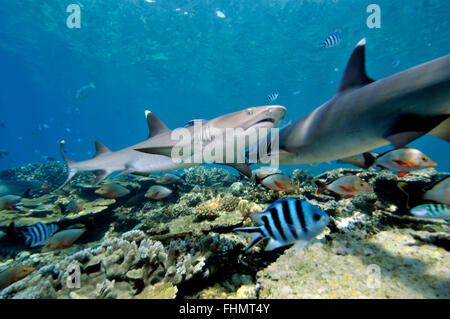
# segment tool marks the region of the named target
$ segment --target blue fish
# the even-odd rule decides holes
[[[450,207],[449,205],[437,204],[423,204],[425,205],[420,205],[415,207],[410,210],[410,213],[415,216],[425,218],[438,218],[449,219],[450,217]]]
[[[45,245],[50,237],[58,230],[58,226],[54,224],[47,225],[40,222],[32,226],[27,227],[27,231],[22,231],[22,233],[25,237],[25,245],[31,248],[39,246]]]
[[[324,42],[321,43],[321,48],[329,48],[337,46],[340,42],[341,41],[341,37],[339,33],[332,33],[331,35],[326,38]]]
[[[268,95],[266,102],[266,104],[270,104],[275,101],[278,97],[279,96],[278,93],[272,93]]]
[[[323,230],[329,222],[329,216],[319,208],[305,201],[300,200],[296,198],[284,198],[278,200],[273,203],[264,211],[259,213],[255,213],[249,216],[260,226],[255,227],[235,228],[233,231],[241,233],[250,236],[252,240],[245,250],[249,249],[265,238],[271,238],[265,248],[265,251],[269,251],[298,242],[308,243]]]

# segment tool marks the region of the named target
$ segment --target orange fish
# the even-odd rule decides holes
[[[0,290],[1,290],[7,287],[13,283],[22,279],[27,276],[31,273],[36,270],[36,269],[32,267],[18,266],[14,266],[5,270],[0,273]]]
[[[172,194],[172,190],[169,189],[163,186],[158,185],[154,185],[150,187],[145,194],[145,197],[155,199],[162,199],[167,197]]]
[[[277,174],[268,175],[261,179],[259,179],[256,175],[256,184],[260,184],[269,189],[276,191],[276,192],[281,191],[290,191],[295,189],[295,185],[292,181],[287,175],[280,173],[275,173]]]
[[[61,249],[70,248],[72,245],[86,230],[85,228],[77,228],[73,229],[68,229],[58,232],[52,236],[42,250],[43,253],[54,250]]]
[[[180,181],[181,178],[178,175],[170,173],[167,173],[161,176],[157,179],[157,183],[164,184],[174,184]]]
[[[368,192],[373,192],[373,188],[368,184],[362,180],[358,176],[352,175],[350,176],[343,176],[328,184],[326,184],[318,180],[313,180],[317,187],[315,195],[318,196],[325,190],[327,190],[344,196],[344,198],[350,198],[354,196]]]
[[[427,156],[419,150],[411,148],[398,148],[384,153],[378,156],[376,160],[376,165],[385,168],[393,170],[398,172],[398,177],[403,177],[407,175],[410,171],[422,169],[430,167],[434,167],[438,165]]]
[[[131,192],[128,189],[121,185],[116,183],[109,183],[111,184],[106,184],[96,190],[95,193],[108,198],[119,198],[127,195]]]

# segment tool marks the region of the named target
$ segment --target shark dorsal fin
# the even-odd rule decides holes
[[[339,87],[338,92],[341,92],[354,87],[360,87],[370,83],[375,82],[367,76],[365,66],[365,46],[366,42],[365,38],[358,43],[353,52],[348,62],[342,79]]]
[[[150,138],[160,134],[164,132],[170,131],[170,129],[153,113],[147,110],[146,112],[145,110],[145,114],[147,121],[149,130],[149,134],[148,138]]]
[[[94,156],[94,158],[100,155],[108,153],[112,152],[106,147],[106,146],[101,143],[97,141],[95,141],[95,145],[96,153]]]

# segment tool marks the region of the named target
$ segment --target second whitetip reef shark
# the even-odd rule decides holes
[[[159,146],[160,141],[170,138],[172,131],[155,115],[149,111],[145,111],[150,133],[148,139],[142,142],[118,151],[112,152],[105,146],[99,142],[95,141],[96,153],[93,158],[85,161],[76,162],[68,158],[65,154],[65,141],[60,142],[60,148],[62,156],[68,167],[68,176],[65,182],[58,189],[64,187],[77,172],[84,171],[93,171],[96,176],[94,186],[100,183],[111,174],[115,172],[122,171],[119,175],[134,174],[148,174],[152,172],[159,172],[176,170],[197,165],[201,163],[176,162],[169,156],[154,154],[149,154],[135,150],[150,148],[154,146]],[[286,109],[281,106],[275,106],[271,105],[249,108],[221,116],[205,122],[211,127],[224,130],[227,128],[240,128],[244,129],[264,127],[271,128],[277,124],[284,116]],[[244,163],[237,162],[226,164],[234,167],[247,176],[251,176],[251,169]]]
[[[304,117],[280,130],[278,135],[280,147],[272,147],[266,138],[246,152],[247,157],[255,159],[258,154],[258,162],[268,162],[267,157],[277,157],[280,165],[310,164],[335,160],[362,153],[390,144],[397,148],[401,147],[426,134],[450,141],[450,54],[377,81],[367,77],[365,66],[365,48],[366,42],[363,38],[355,48],[349,60],[337,93],[328,101]]]

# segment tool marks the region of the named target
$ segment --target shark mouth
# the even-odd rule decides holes
[[[263,119],[253,124],[247,128],[247,130],[253,128],[253,129],[266,128],[273,128],[275,124],[275,120],[271,118],[265,118],[267,119]]]

